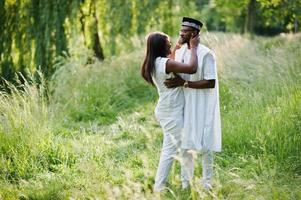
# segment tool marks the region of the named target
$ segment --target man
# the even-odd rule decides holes
[[[203,45],[199,44],[197,49],[198,63],[198,68],[196,74],[183,74],[176,78],[167,80],[165,84],[168,88],[183,86],[185,99],[184,116],[184,124],[181,148],[182,162],[181,176],[183,188],[187,188],[193,177],[194,169],[194,160],[193,155],[190,150],[195,150],[202,153],[202,158],[203,176],[200,181],[205,189],[210,189],[213,175],[213,152],[217,152],[221,151],[221,134],[220,111],[219,105],[218,82],[215,55],[210,49]],[[198,35],[203,24],[199,21],[191,18],[183,17],[180,33],[180,37],[178,41],[181,47],[175,51],[175,60],[186,63],[189,61],[190,55],[190,49],[189,42],[190,38]]]

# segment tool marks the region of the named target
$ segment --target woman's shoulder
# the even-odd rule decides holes
[[[161,61],[160,60],[170,59],[167,57],[160,57],[160,56],[156,58],[156,62],[157,60]]]
[[[167,57],[157,57],[155,61],[156,65],[165,65],[167,61],[169,58]]]
[[[167,60],[170,58],[166,57],[157,57],[155,61],[155,67],[157,72],[165,74],[166,68],[166,66]]]

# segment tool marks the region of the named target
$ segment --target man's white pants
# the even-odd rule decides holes
[[[160,191],[164,188],[169,172],[180,145],[181,131],[173,133],[164,133],[163,145],[161,153],[160,158],[158,169],[156,174],[155,181],[154,191]],[[182,185],[184,188],[188,186],[193,177],[194,171],[194,157],[192,152],[188,150],[183,149],[180,153],[181,175]],[[213,151],[204,151],[202,154],[202,160],[203,176],[201,180],[201,184],[206,188],[211,187],[211,181],[213,177]]]
[[[188,186],[190,181],[192,180],[194,172],[194,156],[192,150],[182,149],[181,152],[181,175],[182,185],[185,189]],[[201,183],[205,188],[210,187],[211,187],[211,181],[213,177],[213,152],[208,150],[202,152],[202,176]]]
[[[183,119],[161,118],[160,120],[160,116],[156,116],[163,130],[164,134],[163,143],[159,163],[155,179],[154,191],[160,191],[164,188],[169,172],[179,148],[180,148],[181,142],[182,125]],[[191,181],[193,177],[194,171],[194,158],[192,153],[188,150],[183,149],[180,153],[181,171],[181,178],[183,186]],[[206,187],[207,184],[209,184],[213,176],[213,151],[204,151],[202,157],[203,177],[201,183]]]

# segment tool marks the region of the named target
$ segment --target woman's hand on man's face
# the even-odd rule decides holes
[[[183,86],[183,85],[185,81],[186,80],[183,80],[180,76],[176,76],[175,78],[166,79],[166,82],[165,80],[164,85],[168,88],[173,88],[181,86]]]
[[[182,46],[184,42],[182,37],[179,37],[177,40],[177,44],[175,45],[181,47]]]

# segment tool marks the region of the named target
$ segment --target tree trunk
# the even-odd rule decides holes
[[[96,57],[100,60],[103,60],[104,58],[103,50],[101,46],[100,39],[98,33],[98,19],[96,14],[95,1],[93,4],[93,22],[92,26],[93,30],[92,35],[92,47]]]
[[[294,23],[294,33],[297,33],[298,31],[298,22],[296,17],[295,16]]]
[[[98,33],[98,19],[96,14],[96,10],[95,1],[91,0],[89,6],[89,12],[85,14],[83,10],[81,8],[80,11],[81,15],[80,18],[81,30],[83,34],[85,47],[86,46],[93,50],[94,54],[99,60],[103,60],[104,59],[104,55],[103,50],[101,46],[100,39]]]
[[[0,1],[0,14],[1,12],[0,19],[0,68],[1,66],[2,54],[4,54],[4,45],[5,31],[4,33],[5,28],[6,18],[5,20],[6,16],[5,3],[4,1]],[[1,76],[1,72],[0,70],[0,74]]]
[[[255,16],[256,8],[256,0],[250,0],[248,4],[247,12],[246,17],[244,29],[245,34],[246,33],[248,33],[248,32],[252,34],[254,31]]]
[[[81,26],[81,30],[83,34],[84,40],[84,45],[87,46],[86,38],[85,31],[85,15],[80,5],[79,7],[79,11],[81,14],[80,18],[79,19]]]

